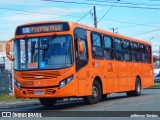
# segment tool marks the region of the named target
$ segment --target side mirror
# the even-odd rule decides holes
[[[12,55],[11,56],[12,51],[10,50],[13,50],[13,45],[12,41],[15,39],[13,38],[11,39],[10,40],[6,42],[6,54],[7,58],[11,60],[12,61],[14,61],[14,59]],[[12,49],[11,47],[12,45]]]
[[[84,51],[84,47],[83,43],[80,39],[79,37],[78,40],[78,47],[79,53],[82,53]]]

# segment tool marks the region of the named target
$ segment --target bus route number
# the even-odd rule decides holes
[[[33,83],[35,82],[31,81],[23,81],[22,83],[21,81],[21,86],[33,86]]]
[[[113,72],[113,68],[112,63],[108,63],[108,72]]]

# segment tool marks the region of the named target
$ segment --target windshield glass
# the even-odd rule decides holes
[[[59,36],[45,37],[31,38],[19,39],[15,40],[14,49],[15,61],[14,63],[15,69],[19,70],[38,69],[55,69],[68,67],[72,65],[73,64],[73,60],[72,45],[71,36],[67,35],[63,36]]]

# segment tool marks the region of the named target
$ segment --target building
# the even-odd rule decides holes
[[[6,46],[5,42],[7,41],[0,41],[0,53],[3,52],[5,52]]]
[[[4,64],[5,62],[6,56],[5,52],[6,50],[6,46],[5,42],[7,41],[0,41],[0,64]]]

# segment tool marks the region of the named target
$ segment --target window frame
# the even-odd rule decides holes
[[[92,31],[90,34],[91,38],[91,48],[92,54],[92,58],[95,59],[103,60],[104,58],[104,50],[102,38],[102,34],[101,34],[97,32]],[[93,34],[95,34],[99,36],[100,38],[100,40],[101,44],[100,42],[101,46],[94,46],[93,43]],[[101,48],[102,50],[102,56],[94,56],[93,53],[93,47],[97,48]]]
[[[140,58],[139,45],[141,43],[135,42],[132,41],[131,43],[132,43],[131,49],[132,51],[132,61],[138,63],[140,62]],[[138,58],[138,60],[133,59],[135,58],[134,55],[134,54],[138,55],[139,60]],[[135,49],[134,45],[137,44],[137,48]]]
[[[113,44],[114,52],[114,56],[115,60],[120,61],[124,62],[122,61],[124,61],[124,57],[123,44],[123,39],[118,37],[114,37],[113,40]],[[121,43],[121,50],[115,49],[115,39],[120,41]],[[116,52],[121,52],[121,54],[123,58],[123,60],[117,59],[116,56]]]
[[[105,35],[104,33],[103,38],[103,44],[104,52],[104,56],[105,60],[114,60],[115,58],[114,52],[114,48],[113,37],[108,35]],[[109,48],[105,47],[105,38],[104,40],[105,37],[110,38],[111,42],[111,47]],[[107,51],[111,51],[112,52],[112,56],[109,56],[113,58],[107,59],[107,57],[105,55],[106,50]]]
[[[151,45],[145,45],[146,47],[145,49],[146,51],[145,50],[146,54],[146,62],[147,64],[151,64],[153,60],[152,59],[152,49]],[[150,50],[149,53],[148,53],[146,49],[147,48],[148,46]],[[149,55],[149,59],[148,61],[148,57]]]
[[[124,61],[127,62],[132,62],[132,55],[131,44],[130,43],[132,42],[126,39],[123,39],[123,45],[124,57]],[[124,49],[124,43],[127,42],[129,43],[128,48],[128,50]],[[129,56],[130,58],[131,56],[130,60],[127,60],[125,57],[126,52]]]
[[[74,42],[74,46],[75,52],[74,51],[75,57],[76,61],[75,59],[76,68],[76,72],[77,72],[87,65],[89,62],[89,48],[88,50],[89,47],[88,46],[87,33],[88,30],[83,28],[77,27],[73,30],[74,38],[73,37]],[[87,52],[86,50],[87,54],[87,59],[86,60],[84,59],[79,59],[80,62],[86,62],[83,66],[79,67],[76,66],[78,66],[78,62],[77,57],[79,53],[76,53],[78,49],[77,46],[78,48],[78,44],[76,39],[79,38],[78,37],[86,42],[86,48]],[[86,39],[82,38],[78,36],[79,37],[75,36],[75,31],[78,29],[85,30],[86,32]],[[76,37],[77,37],[78,38],[76,38]]]

